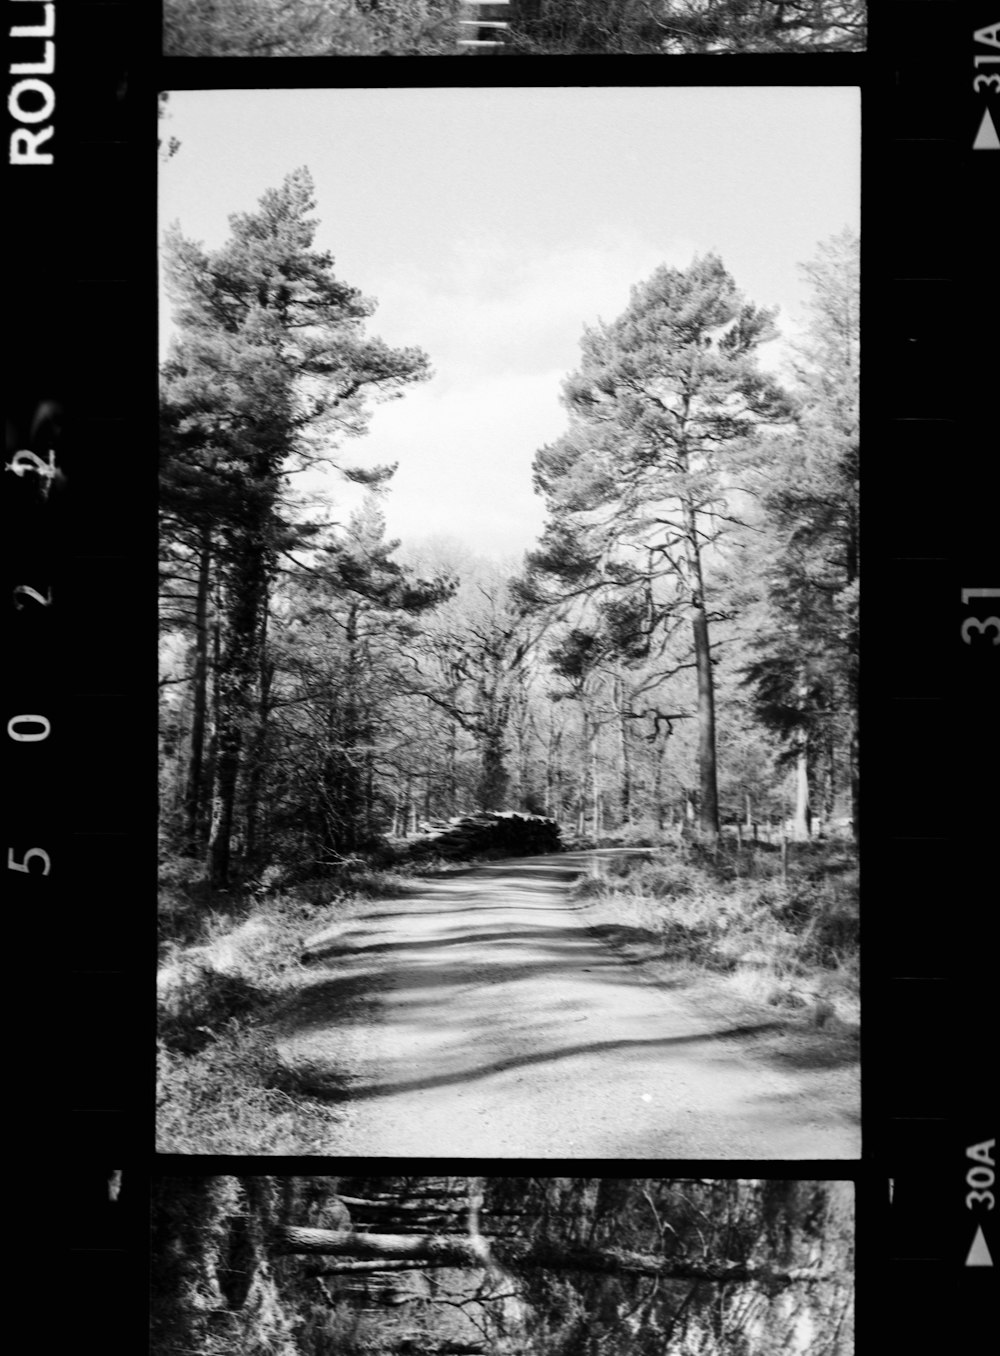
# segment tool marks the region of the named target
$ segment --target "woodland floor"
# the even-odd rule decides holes
[[[825,1027],[735,998],[707,977],[644,958],[620,939],[597,935],[588,925],[588,903],[569,899],[569,885],[589,866],[589,853],[499,861],[414,885],[411,897],[371,903],[348,923],[307,939],[307,981],[288,1002],[277,1032],[277,1054],[290,1083],[313,1098],[337,1104],[338,1125],[319,1152],[351,1156],[848,1159],[861,1156],[857,1032],[837,1022]]]

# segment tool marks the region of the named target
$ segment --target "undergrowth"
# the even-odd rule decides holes
[[[202,1177],[152,1179],[152,1255],[154,1283],[150,1289],[150,1350],[154,1356],[178,1356],[184,1352],[204,1356],[293,1356],[300,1350],[294,1335],[302,1323],[288,1286],[282,1259],[271,1260],[266,1240],[271,1225],[282,1217],[282,1187],[274,1178]]]
[[[252,56],[256,57],[355,56],[453,53],[455,48],[460,0],[287,0],[279,5],[273,0],[163,0],[163,50],[167,56]]]
[[[324,926],[350,919],[369,900],[404,896],[408,889],[406,868],[389,871],[351,860],[330,876],[297,880],[281,868],[267,868],[228,893],[209,891],[200,862],[170,857],[160,864],[157,1099],[157,1147],[160,1152],[233,1154],[323,1152],[335,1123],[335,1111],[289,1084],[277,1061],[267,1024],[281,1002],[302,983],[306,973],[302,959],[304,938]]]
[[[592,925],[611,940],[645,957],[724,977],[732,989],[750,1000],[789,1010],[804,1009],[818,1026],[835,1017],[849,1023],[857,1022],[859,1004],[859,945],[858,872],[855,848],[844,843],[791,845],[786,869],[782,870],[781,853],[767,845],[742,846],[722,842],[716,851],[693,842],[664,849],[635,852],[599,860],[600,875],[582,877],[574,888],[575,897],[589,900]]]
[[[243,1155],[260,1154],[322,1153],[327,1146],[336,1122],[331,1107],[268,1085],[276,1080],[276,1058],[269,1038],[262,1030],[235,1021],[197,1054],[185,1055],[170,1049],[160,1039],[157,1054],[157,1148],[159,1152]]]

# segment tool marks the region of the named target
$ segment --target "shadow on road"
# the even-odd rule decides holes
[[[789,1039],[770,1050],[766,1044],[759,1052],[759,1059],[774,1068],[786,1072],[817,1070],[831,1070],[856,1065],[859,1060],[859,1029],[856,1025],[843,1023],[832,1030],[828,1027],[820,1029],[801,1027],[789,1033]]]
[[[304,1069],[299,1080],[301,1091],[328,1101],[367,1100],[420,1090],[469,1084],[498,1073],[548,1064],[582,1055],[638,1050],[654,1050],[701,1044],[717,1039],[752,1036],[779,1027],[779,1022],[746,1027],[736,1027],[673,1037],[588,1042],[553,1050],[509,1057],[462,1070],[416,1079],[367,1084],[355,1082],[345,1087],[340,1078],[327,1079],[323,1073],[314,1069]]]
[[[481,944],[494,944],[505,946],[548,944],[549,951],[557,952],[573,945],[564,928],[540,926],[522,929],[507,929],[496,931],[463,930],[448,936],[436,936],[432,942],[425,939],[367,942],[363,933],[356,940],[354,934],[348,934],[324,947],[309,948],[307,960],[322,960],[349,955],[362,959],[367,955],[385,952],[402,954],[459,946],[477,946]]]
[[[485,1144],[504,1155],[565,1139],[599,1152],[669,1156],[710,1143],[731,1154],[804,1157],[818,1144],[834,1156],[851,1156],[857,1116],[850,1068],[857,1063],[856,1031],[836,1024],[811,1028],[807,1013],[760,1006],[727,993],[713,1002],[712,975],[692,987],[692,966],[664,951],[663,938],[651,928],[587,924],[587,903],[568,901],[566,883],[582,874],[578,863],[532,861],[478,865],[468,878],[435,879],[404,903],[383,901],[347,922],[314,934],[301,956],[309,979],[281,1012],[279,1051],[281,1088],[332,1105],[360,1104],[345,1116],[355,1143],[378,1155],[386,1146],[456,1144],[465,1153]]]
[[[274,1021],[288,1025],[288,1029],[300,1032],[319,1027],[329,1027],[332,1022],[348,1019],[361,1014],[378,1000],[384,984],[376,970],[329,978],[323,977],[308,985],[297,988],[293,995],[274,1008]]]

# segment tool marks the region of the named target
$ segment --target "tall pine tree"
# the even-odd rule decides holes
[[[638,658],[682,620],[690,625],[697,685],[700,832],[710,839],[719,833],[713,674],[706,559],[733,521],[732,494],[764,428],[787,420],[790,410],[782,390],[756,366],[756,349],[774,335],[772,313],[746,303],[718,257],[709,254],[682,271],[661,266],[647,282],[633,289],[629,308],[614,322],[585,330],[581,368],[565,382],[563,400],[571,418],[568,431],[555,443],[540,450],[535,459],[535,487],[546,496],[549,518],[540,549],[530,557],[541,600],[592,599],[604,611],[605,628],[625,655]]]
[[[395,350],[363,331],[375,304],[335,277],[331,254],[314,250],[313,189],[309,171],[301,168],[287,176],[281,188],[265,192],[255,212],[231,216],[229,241],[210,253],[172,229],[165,242],[164,265],[173,296],[178,333],[163,371],[164,495],[177,517],[192,527],[206,518],[202,506],[210,496],[219,620],[219,655],[215,674],[213,783],[208,856],[212,885],[222,887],[228,882],[238,783],[244,753],[263,717],[259,702],[268,607],[278,555],[301,536],[284,511],[285,475],[316,460],[329,460],[342,439],[365,432],[370,401],[399,394],[408,383],[427,376],[427,358],[417,349]],[[392,472],[381,467],[371,472],[344,471],[352,479],[381,484]]]

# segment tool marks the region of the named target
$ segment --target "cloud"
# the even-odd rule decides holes
[[[366,460],[399,462],[385,505],[390,534],[409,541],[435,535],[455,535],[479,555],[498,556],[521,552],[533,544],[544,522],[544,505],[532,489],[532,461],[539,447],[558,436],[565,425],[565,415],[557,400],[560,373],[553,370],[531,374],[495,373],[465,380],[458,387],[436,382],[410,392],[404,399],[378,411],[365,444]]]
[[[436,535],[458,538],[477,554],[497,557],[520,553],[534,544],[545,522],[544,502],[533,492],[532,463],[537,450],[563,433],[568,419],[559,399],[563,378],[576,366],[584,325],[615,318],[628,304],[630,288],[663,263],[685,268],[698,249],[683,241],[662,252],[640,240],[621,235],[534,258],[519,257],[507,241],[483,237],[458,241],[442,262],[440,276],[410,274],[385,286],[371,327],[393,345],[417,343],[431,355],[435,377],[375,411],[368,436],[348,449],[358,464],[399,462],[384,504],[390,535],[410,544]],[[789,356],[784,336],[762,349],[762,364],[773,371],[784,368]],[[361,494],[354,487],[337,487],[334,494],[341,519]]]
[[[568,373],[579,358],[579,342],[585,325],[615,318],[628,304],[630,288],[664,262],[684,267],[696,251],[684,241],[661,250],[648,241],[618,231],[592,243],[570,245],[538,254],[519,251],[515,241],[482,236],[454,241],[443,255],[441,270],[384,279],[379,290],[380,304],[372,323],[391,343],[417,343],[428,352],[440,380],[451,389],[480,378],[484,373],[533,374],[550,369]]]
[[[684,241],[664,252],[625,232],[608,233],[591,243],[569,245],[537,255],[520,253],[507,238],[483,236],[458,239],[442,252],[440,268],[384,277],[371,327],[393,345],[416,344],[428,351],[435,373],[432,380],[375,411],[369,435],[352,449],[361,463],[399,462],[385,505],[390,534],[408,542],[434,535],[457,536],[478,554],[500,556],[519,553],[533,544],[544,523],[544,505],[532,489],[532,461],[537,450],[565,430],[566,416],[559,402],[562,379],[576,366],[584,325],[615,318],[628,304],[630,288],[664,262],[684,267],[696,251]],[[337,503],[345,509],[354,495],[336,491]]]

